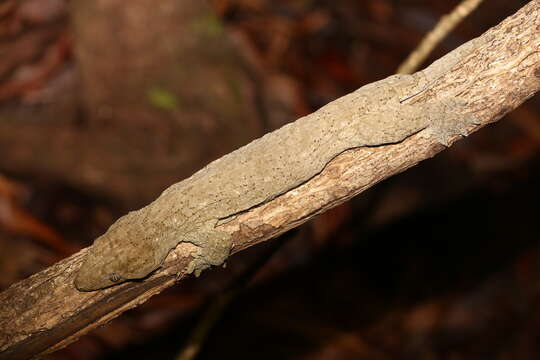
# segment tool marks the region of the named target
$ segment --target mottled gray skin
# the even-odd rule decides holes
[[[441,143],[446,144],[450,137],[465,133],[465,129],[472,117],[455,114],[457,104],[447,100],[431,103],[405,105],[399,101],[422,91],[423,81],[422,72],[415,75],[395,75],[384,80],[365,86],[354,92],[328,104],[315,112],[283,127],[213,162],[187,179],[171,186],[155,201],[147,207],[130,213],[111,226],[105,234],[98,238],[88,252],[75,282],[76,288],[87,291],[99,289],[131,279],[143,278],[160,266],[168,253],[180,243],[187,242],[197,245],[198,249],[186,272],[196,274],[212,265],[222,264],[231,250],[230,234],[214,229],[218,221],[268,201],[298,186],[318,174],[332,158],[348,149],[366,146],[375,146],[400,142],[409,136],[427,128]]]

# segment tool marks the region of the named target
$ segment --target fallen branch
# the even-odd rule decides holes
[[[191,244],[182,244],[171,252],[161,267],[144,281],[129,282],[99,291],[79,292],[72,284],[88,248],[12,286],[0,295],[0,358],[20,359],[49,353],[65,346],[95,328],[106,323],[130,308],[134,307],[183,278],[187,264],[192,260],[189,254],[192,249]],[[472,131],[497,120],[529,98],[540,89],[540,0],[533,0],[518,12],[487,32],[470,44],[471,51],[464,52],[463,47],[443,57],[423,72],[429,84],[425,91],[414,97],[414,102],[423,102],[442,97],[452,97],[467,105],[460,108],[463,113],[473,114],[479,123]],[[421,132],[395,144],[376,147],[364,147],[346,151],[335,158],[316,176],[306,183],[262,205],[243,213],[228,223],[220,225],[220,229],[232,235],[234,253],[256,244],[277,236],[307,221],[314,216],[351,198],[382,180],[433,156],[445,148],[434,139]],[[449,62],[455,65],[448,68]]]

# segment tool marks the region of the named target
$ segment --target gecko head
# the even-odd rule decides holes
[[[109,287],[129,280],[124,272],[123,272],[121,264],[116,264],[109,261],[111,258],[98,258],[90,248],[83,261],[83,263],[75,279],[74,285],[78,290],[85,291],[92,291]]]
[[[158,267],[166,256],[168,251],[163,251],[158,245],[156,248],[155,243],[160,239],[142,239],[138,242],[136,237],[128,236],[136,234],[118,234],[114,229],[110,229],[107,233],[98,238],[94,243],[87,251],[81,267],[74,282],[75,287],[79,290],[84,291],[92,291],[105,288],[131,280],[144,278]]]

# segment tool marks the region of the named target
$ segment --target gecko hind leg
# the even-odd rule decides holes
[[[458,136],[466,137],[470,132],[470,128],[480,122],[472,114],[462,113],[459,110],[463,108],[467,105],[465,102],[449,98],[445,98],[438,101],[424,104],[426,107],[425,111],[430,114],[430,126],[429,124],[430,135],[434,137],[441,144],[448,147],[452,139]]]

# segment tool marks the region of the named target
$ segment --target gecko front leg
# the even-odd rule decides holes
[[[193,273],[198,277],[202,271],[212,266],[217,266],[223,264],[229,255],[232,247],[232,240],[230,234],[222,231],[216,230],[213,225],[217,221],[207,221],[204,227],[197,231],[187,235],[183,242],[192,243],[198,247],[197,251],[192,253],[193,259],[188,265],[186,271],[188,274]]]

